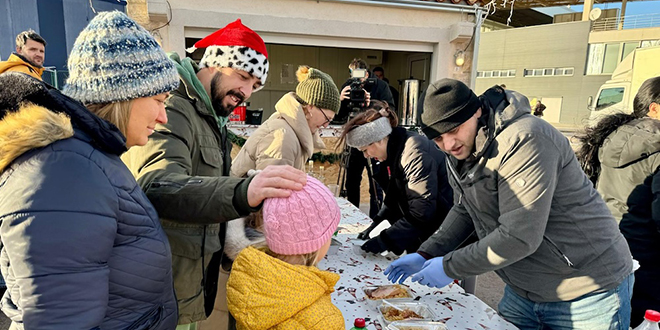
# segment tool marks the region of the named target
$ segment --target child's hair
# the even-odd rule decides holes
[[[256,246],[271,256],[291,264],[311,266],[315,265],[320,249],[328,242],[338,226],[341,216],[339,207],[333,195],[327,187],[316,179],[308,175],[306,184],[301,191],[292,191],[290,196],[286,198],[273,198],[265,200],[263,210],[263,220],[266,243],[260,246]]]

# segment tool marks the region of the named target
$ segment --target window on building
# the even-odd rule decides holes
[[[561,76],[572,76],[574,73],[574,67],[564,67],[562,68],[555,68],[533,69],[524,69],[524,77],[538,77]],[[511,73],[515,76],[515,72],[515,71]]]
[[[602,73],[612,73],[618,64],[620,57],[620,53],[621,43],[616,43],[614,44],[607,44],[605,50]]]
[[[479,71],[477,72],[477,76],[478,78],[505,77],[515,77],[515,71],[517,70],[490,70],[488,71]]]
[[[622,59],[623,59],[636,49],[640,44],[641,43],[637,41],[635,42],[628,42],[624,43],[624,46],[622,55]]]
[[[601,74],[602,72],[604,53],[605,55],[605,44],[589,44],[589,51],[587,65],[587,70],[586,74],[589,75]]]
[[[641,48],[648,47],[656,46],[660,44],[660,40],[645,40],[641,42]]]

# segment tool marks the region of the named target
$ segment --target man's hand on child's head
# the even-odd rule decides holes
[[[307,181],[306,173],[288,165],[271,165],[255,175],[254,179],[249,183],[247,196],[250,207],[257,207],[267,198],[284,198],[290,195],[290,190],[301,190]]]

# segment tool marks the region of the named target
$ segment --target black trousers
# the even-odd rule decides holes
[[[362,152],[355,148],[351,148],[350,151],[346,171],[345,187],[348,201],[357,207],[359,207],[360,201],[360,189],[363,171],[367,165],[367,161]],[[369,215],[372,219],[377,213],[383,200],[383,192],[379,185],[374,181],[376,189],[375,192],[370,184],[369,186],[370,200],[370,208]],[[378,170],[378,166],[372,162],[372,167],[374,171],[374,175]]]

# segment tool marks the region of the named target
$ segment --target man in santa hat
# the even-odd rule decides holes
[[[288,166],[271,166],[254,176],[245,179],[229,177],[231,143],[227,136],[227,119],[232,110],[264,86],[268,72],[268,56],[265,44],[259,35],[241,23],[240,18],[196,43],[194,48],[207,48],[199,66],[189,58],[181,60],[176,53],[170,54],[170,59],[175,62],[180,76],[180,85],[165,102],[169,122],[150,127],[154,132],[145,146],[132,148],[121,157],[134,174],[138,182],[156,209],[169,239],[173,261],[174,286],[179,308],[179,329],[196,329],[197,322],[206,319],[213,311],[217,293],[218,301],[226,304],[225,291],[226,271],[222,271],[224,238],[227,221],[247,215],[258,210],[265,198],[289,196],[290,189],[300,190],[306,182],[305,173]],[[216,329],[226,328],[228,316],[226,312],[213,324]],[[219,281],[221,292],[217,292]]]

